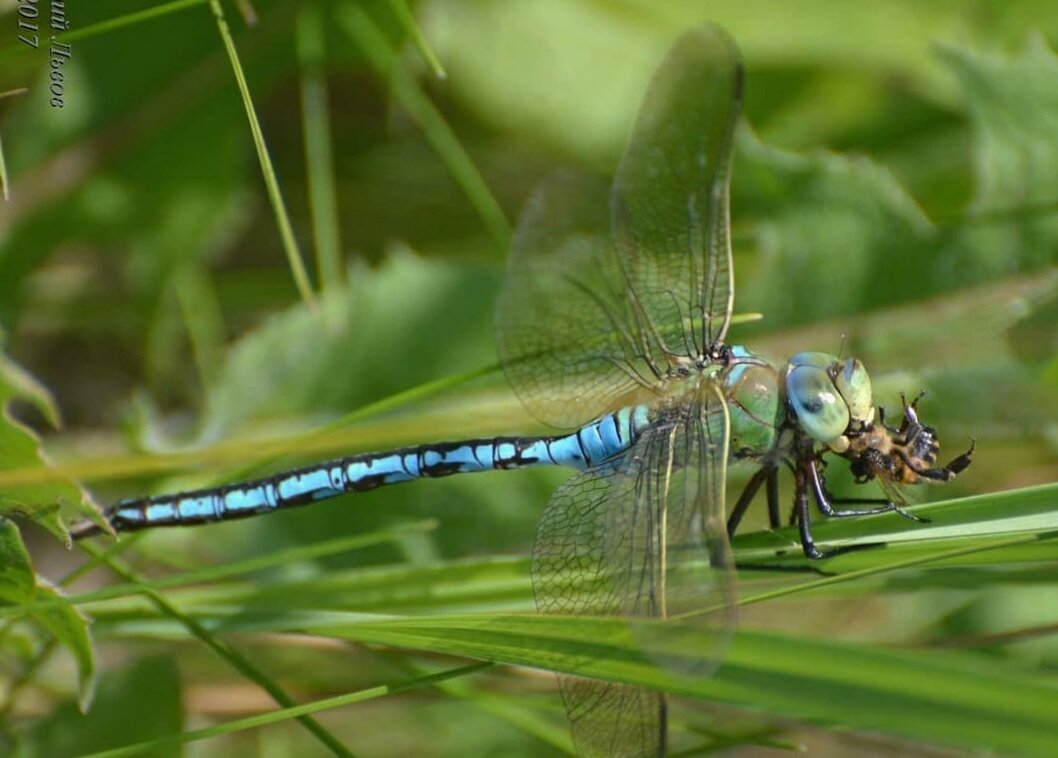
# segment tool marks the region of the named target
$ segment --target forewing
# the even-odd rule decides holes
[[[733,278],[729,223],[729,180],[734,131],[741,107],[742,67],[739,51],[731,38],[719,27],[709,26],[685,34],[674,46],[652,80],[615,179],[612,196],[613,228],[618,254],[642,308],[657,325],[684,324],[684,339],[674,349],[689,341],[700,353],[724,339],[733,306]]]
[[[635,618],[657,618],[691,614],[680,623],[710,627],[712,635],[696,635],[695,640],[708,640],[693,671],[704,674],[718,663],[733,624],[733,568],[724,525],[723,482],[726,459],[727,417],[722,396],[710,387],[703,402],[689,402],[674,411],[674,420],[651,427],[623,457],[575,476],[554,494],[541,520],[534,549],[533,572],[535,598],[540,612],[627,616],[635,629]],[[663,695],[632,686],[562,675],[558,678],[579,753],[591,756],[656,756],[665,731]]]
[[[511,245],[506,280],[497,305],[497,346],[506,375],[526,407],[543,422],[563,428],[575,427],[610,409],[638,385],[650,384],[655,378],[643,358],[643,345],[629,321],[625,284],[614,255],[610,235],[606,184],[583,176],[559,173],[541,184],[523,210]]]

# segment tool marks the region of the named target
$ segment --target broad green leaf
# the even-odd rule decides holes
[[[0,603],[17,606],[43,599],[55,599],[58,603],[52,608],[32,614],[31,618],[50,632],[73,656],[77,664],[81,705],[86,707],[92,698],[94,662],[86,620],[74,607],[63,601],[57,591],[33,578],[33,569],[15,525],[7,517],[14,515],[30,518],[57,536],[69,541],[60,509],[67,505],[83,516],[95,515],[96,511],[76,485],[66,479],[52,478],[42,483],[9,486],[0,491]],[[49,463],[40,449],[39,440],[31,430],[13,418],[10,412],[10,403],[17,398],[29,402],[53,424],[58,424],[58,413],[48,391],[32,377],[4,355],[0,354],[0,406],[3,410],[0,420],[0,469],[31,470],[48,468]]]
[[[60,705],[49,715],[35,723],[32,729],[19,740],[12,756],[19,758],[66,758],[174,734],[180,731],[184,719],[179,678],[173,657],[162,656],[143,659],[124,668],[111,671],[102,677],[94,705],[87,714],[81,714],[74,703]],[[150,754],[159,757],[182,755],[176,746],[156,747]]]
[[[54,601],[57,605],[51,608],[34,613],[33,618],[53,635],[58,642],[70,652],[74,659],[78,673],[79,693],[78,702],[82,711],[87,711],[93,699],[96,685],[94,652],[88,626],[88,619],[76,609],[58,589],[47,585],[39,579],[35,599],[39,601]]]
[[[79,686],[79,702],[83,710],[89,706],[94,688],[94,656],[86,618],[56,589],[34,576],[33,567],[22,543],[17,529],[11,521],[0,518],[0,606],[8,606],[15,618],[26,617],[43,627],[73,656],[77,667]],[[47,607],[22,610],[25,606],[46,601]]]
[[[733,214],[749,222],[754,243],[749,250],[742,246],[736,254],[738,308],[764,312],[761,327],[789,326],[839,315],[868,310],[881,304],[904,301],[936,292],[937,284],[920,273],[927,269],[935,233],[931,224],[889,171],[861,156],[844,156],[820,150],[801,155],[763,145],[748,129],[741,130],[733,177]]]
[[[494,361],[483,348],[491,331],[491,298],[496,274],[485,268],[452,265],[425,260],[407,252],[396,251],[376,270],[359,263],[349,271],[347,288],[335,288],[321,299],[321,314],[314,314],[300,305],[274,317],[233,345],[209,393],[202,437],[208,441],[250,420],[280,418],[308,410],[346,411],[385,395],[384,387],[405,387]]]
[[[32,565],[16,527],[11,521],[0,519],[0,605],[18,605],[30,602],[35,598],[35,583]]]
[[[0,470],[29,471],[48,468],[50,464],[42,452],[39,439],[33,431],[12,416],[10,406],[14,400],[23,400],[29,402],[54,425],[58,425],[58,414],[49,392],[30,375],[5,355],[0,354]],[[69,540],[60,509],[68,508],[83,516],[95,515],[95,510],[80,489],[71,482],[54,477],[43,483],[11,484],[0,491],[0,518],[15,515],[30,518],[58,537]]]
[[[486,119],[535,141],[541,140],[593,162],[616,159],[625,141],[649,75],[671,42],[689,27],[711,21],[729,30],[751,62],[762,64],[749,81],[750,106],[782,111],[790,97],[790,82],[805,68],[816,67],[814,82],[828,82],[850,70],[898,76],[934,99],[951,99],[953,86],[931,62],[933,40],[937,37],[967,43],[973,35],[972,22],[954,3],[923,5],[904,0],[859,9],[848,33],[834,35],[835,20],[849,13],[848,7],[832,0],[804,4],[792,18],[778,0],[752,0],[735,4],[717,1],[634,0],[616,5],[539,0],[492,0],[470,4],[456,0],[434,0],[424,5],[423,25],[449,72],[453,91]],[[855,126],[864,108],[850,112],[838,98],[813,97],[812,87],[794,88],[801,111],[794,118],[814,126],[814,138]],[[886,98],[888,81],[881,77],[859,83],[866,109]],[[764,87],[770,67],[783,67],[786,75]]]
[[[959,79],[974,126],[974,166],[976,185],[971,218],[982,222],[965,231],[963,245],[971,251],[964,263],[968,272],[992,276],[1035,269],[1058,261],[1055,249],[1058,239],[1058,147],[1053,136],[1058,128],[1058,56],[1036,35],[1019,55],[1008,58],[945,47],[942,58]],[[958,277],[966,279],[966,272],[955,272]]]

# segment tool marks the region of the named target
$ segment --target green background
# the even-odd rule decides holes
[[[0,206],[0,402],[0,513],[19,516],[0,525],[0,751],[56,757],[112,748],[272,711],[280,689],[296,704],[351,693],[365,701],[321,713],[313,726],[287,720],[198,742],[194,754],[330,755],[339,743],[356,755],[547,755],[572,749],[550,670],[587,655],[599,676],[678,692],[675,746],[897,754],[947,747],[1047,756],[1056,704],[1058,548],[1047,538],[1058,526],[1058,269],[1058,17],[1047,2],[602,2],[545,0],[225,3],[223,34],[211,3],[111,0],[67,5],[73,58],[64,67],[64,109],[49,106],[47,53],[18,44],[14,10],[0,11],[0,91],[29,90],[0,100],[5,200]],[[740,571],[741,630],[716,676],[692,678],[657,667],[618,623],[505,616],[533,608],[526,567],[537,518],[563,472],[500,473],[407,485],[259,520],[124,539],[112,565],[70,574],[92,558],[62,547],[63,525],[99,502],[226,481],[326,457],[431,440],[539,431],[495,370],[492,318],[511,227],[534,184],[556,168],[611,174],[652,71],[680,31],[707,20],[722,24],[741,46],[747,67],[745,113],[733,165],[732,210],[738,312],[763,318],[732,328],[732,338],[778,359],[804,349],[857,354],[871,370],[880,404],[895,408],[899,392],[929,391],[919,411],[939,431],[945,460],[977,439],[975,464],[953,484],[916,492],[933,523],[922,528],[890,516],[818,525],[821,542],[891,543],[825,562],[830,578],[791,571]],[[790,533],[766,534],[756,508],[735,547],[740,563],[802,568]],[[267,152],[258,151],[239,83],[244,83]],[[166,579],[152,602],[132,581]],[[498,663],[488,671],[461,671],[466,657]],[[836,463],[829,472],[838,490],[851,484]],[[262,178],[262,153],[276,178]]]

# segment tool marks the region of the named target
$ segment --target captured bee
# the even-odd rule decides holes
[[[915,407],[925,393],[921,393],[909,404],[902,395],[903,420],[899,429],[885,424],[883,411],[879,408],[879,423],[866,425],[861,433],[849,435],[849,448],[841,454],[851,461],[851,469],[857,483],[864,483],[877,478],[884,484],[917,484],[925,481],[948,482],[968,467],[972,461],[975,444],[973,440],[966,451],[941,468],[936,465],[940,447],[935,429],[922,423]]]

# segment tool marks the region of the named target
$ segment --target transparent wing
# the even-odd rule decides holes
[[[497,305],[497,348],[508,379],[529,411],[546,423],[565,428],[579,425],[615,406],[623,396],[656,378],[646,360],[644,347],[629,318],[629,306],[625,284],[610,242],[606,184],[586,177],[560,173],[543,182],[524,208],[511,247],[506,281]]]
[[[694,670],[705,674],[718,663],[734,624],[733,566],[724,523],[724,491],[728,422],[722,395],[712,386],[703,391],[704,401],[689,401],[671,410],[671,419],[649,429],[629,452],[617,460],[577,475],[554,494],[541,520],[534,549],[533,576],[537,606],[541,612],[663,618],[689,614],[690,619],[710,628],[713,634],[695,636],[708,641]],[[657,756],[665,731],[663,695],[636,687],[560,674],[559,682],[579,753],[591,756]],[[719,608],[707,615],[706,608]]]
[[[701,355],[707,353],[709,347],[724,340],[733,306],[733,277],[729,225],[729,180],[734,129],[741,109],[742,69],[739,51],[731,38],[718,27],[708,26],[687,33],[678,40],[652,80],[624,156],[617,171],[612,194],[613,232],[619,256],[643,309],[655,324],[684,323],[686,336]]]
[[[599,182],[565,175],[553,178],[535,193],[522,214],[512,244],[506,282],[497,307],[497,346],[509,380],[529,410],[544,422],[561,427],[574,427],[618,405],[637,389],[652,390],[679,356],[702,356],[724,338],[734,299],[729,231],[728,182],[733,130],[740,109],[741,65],[736,45],[719,28],[707,27],[681,37],[652,80],[626,152],[610,191]]]

